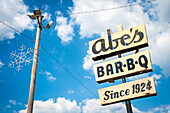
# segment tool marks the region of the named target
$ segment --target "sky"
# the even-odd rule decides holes
[[[169,67],[170,57],[170,37],[170,0],[158,0],[145,4],[125,7],[114,9],[117,7],[136,3],[145,2],[145,0],[71,0],[50,0],[50,2],[46,0],[0,0],[0,48],[0,113],[26,113],[29,93],[32,65],[33,52],[30,50],[34,49],[34,42],[36,35],[36,20],[30,19],[27,15],[27,13],[32,13],[34,9],[41,9],[42,13],[44,16],[42,24],[45,27],[50,20],[54,22],[52,26],[49,30],[43,29],[41,33],[40,47],[38,64],[36,81],[34,103],[34,113],[113,113],[122,113],[126,112],[125,102],[121,102],[116,104],[112,104],[107,106],[101,106],[98,94],[98,89],[116,85],[122,84],[122,79],[115,80],[115,83],[107,83],[98,84],[95,79],[95,76],[92,69],[93,64],[98,63],[93,61],[90,56],[89,46],[88,42],[107,35],[107,29],[112,29],[113,33],[119,32],[118,31],[117,25],[122,25],[125,30],[145,23],[149,46],[138,51],[150,50],[151,58],[153,68],[153,72],[126,78],[127,82],[149,77],[154,76],[158,95],[141,99],[131,100],[133,113],[170,113],[170,99],[169,94],[170,71]],[[102,11],[98,12],[77,14],[69,15],[73,13],[98,10],[112,8],[114,8],[111,10]],[[20,63],[20,67],[17,59],[18,55],[22,55],[23,60]],[[122,56],[126,56],[135,52],[133,51],[122,55]],[[16,31],[3,24],[5,23],[18,31]],[[112,57],[116,59],[118,57]],[[21,69],[18,72],[17,69]]]

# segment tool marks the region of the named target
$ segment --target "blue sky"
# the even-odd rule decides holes
[[[145,4],[94,13],[67,15],[62,16],[62,14],[97,10],[117,7],[126,5],[127,4],[143,2],[145,0],[124,0],[120,1],[116,0],[66,0],[50,0],[50,2],[46,0],[0,0],[0,20],[16,29],[20,32],[34,39],[35,41],[36,31],[36,21],[30,19],[26,14],[36,9],[41,8],[43,15],[45,16],[43,20],[43,27],[51,20],[54,22],[52,27],[48,30],[43,29],[41,35],[38,67],[37,70],[37,74],[34,103],[34,112],[37,113],[82,113],[109,113],[113,112],[118,113],[124,113],[126,110],[124,102],[103,107],[100,104],[98,93],[98,89],[119,84],[121,84],[122,80],[116,80],[115,83],[110,84],[108,83],[98,84],[95,79],[92,69],[93,62],[90,57],[89,47],[88,42],[106,35],[106,31],[108,28],[112,29],[113,33],[118,31],[116,26],[121,24],[126,29],[140,25],[145,23],[147,32],[149,44],[149,47],[141,49],[140,51],[149,50],[151,55],[152,64],[153,68],[153,72],[128,78],[127,77],[127,82],[152,76],[156,79],[156,87],[158,94],[157,96],[133,100],[131,101],[134,113],[166,113],[170,112],[169,84],[170,78],[169,62],[170,48],[169,41],[170,43],[170,22],[169,9],[170,1],[168,0],[157,0],[157,1]],[[32,62],[28,65],[23,64],[23,68],[18,72],[13,68],[8,67],[10,62],[15,60],[9,56],[13,52],[19,53],[20,46],[25,45],[25,51],[29,48],[34,48],[32,41],[1,23],[0,24],[0,75],[0,113],[25,113],[28,100],[29,89],[31,74]],[[64,67],[62,67],[41,48],[42,47]],[[127,54],[122,54],[124,56],[135,53],[131,52]],[[91,92],[87,91],[86,86]],[[112,111],[108,108],[114,109]],[[69,74],[66,70],[70,72]]]

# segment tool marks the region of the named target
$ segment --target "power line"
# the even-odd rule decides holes
[[[97,98],[99,97],[96,95],[87,87],[78,79],[66,68],[52,56],[48,51],[41,46],[40,45],[41,49],[43,49],[56,63],[58,64],[70,75],[78,82],[86,89],[94,96]],[[107,106],[110,110],[114,112],[109,106]]]
[[[56,63],[58,64],[68,73],[77,81],[84,87],[92,94],[96,97],[98,97],[90,90],[79,80],[67,69],[59,62],[45,49],[41,46],[40,45],[41,49],[43,49],[54,61],[58,62]]]
[[[151,1],[147,1],[139,3],[130,4],[122,6],[115,7],[106,9],[104,9],[89,11],[77,12],[73,13],[59,14],[57,16],[72,15],[79,14],[94,13],[98,12],[111,10],[116,9],[123,8],[131,6],[140,5],[156,1],[157,0],[149,0]],[[40,46],[54,61],[58,64],[70,75],[78,82],[86,89],[93,95],[98,98],[91,90],[87,87],[79,80],[67,69],[59,62],[45,49],[41,46]],[[0,21],[1,23],[12,29],[25,37],[31,40],[32,41],[34,41],[32,38],[22,33],[9,25],[1,21]],[[108,105],[107,107],[113,111],[114,112]]]
[[[5,23],[0,20],[1,23],[12,29],[18,33],[24,36],[32,41],[34,41],[32,38],[22,33],[16,29]]]
[[[58,61],[44,48],[40,45],[40,46],[43,50],[44,51],[58,64],[70,75],[79,83],[93,95],[97,98],[98,98],[97,95],[96,95],[87,87],[78,79],[66,68]],[[22,33],[9,25],[1,21],[0,22],[8,27],[21,34],[32,41],[34,40],[30,37]],[[114,112],[108,105],[107,107]]]
[[[116,7],[104,9],[95,10],[91,11],[85,11],[72,13],[58,14],[55,16],[62,16],[69,15],[82,14],[93,13],[105,11],[117,9],[128,7],[133,6],[140,5],[153,2],[157,0],[150,0],[148,1],[137,3],[130,4]]]

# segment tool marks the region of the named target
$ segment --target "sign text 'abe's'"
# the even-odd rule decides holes
[[[140,48],[148,46],[148,41],[147,39],[145,26],[144,24],[142,25],[125,30],[124,31],[115,33],[110,36],[112,38],[108,38],[108,36],[100,38],[97,39],[89,42],[89,46],[91,54],[92,59],[94,60],[98,60],[103,59],[107,57],[113,56],[122,53],[127,52],[133,50],[137,49],[135,48]]]

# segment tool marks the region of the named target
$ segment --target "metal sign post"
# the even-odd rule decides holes
[[[130,100],[127,100],[125,101],[126,105],[127,113],[133,113],[132,110],[131,104]],[[125,76],[124,78],[122,78],[123,83],[127,83],[126,82]]]
[[[127,100],[125,101],[126,105],[127,113],[133,113],[132,110],[131,104],[130,100]],[[118,27],[118,32],[123,31],[123,27],[124,26],[120,25]],[[126,80],[124,76],[122,79],[123,83],[126,83]],[[121,58],[121,54],[118,54],[118,58]]]

